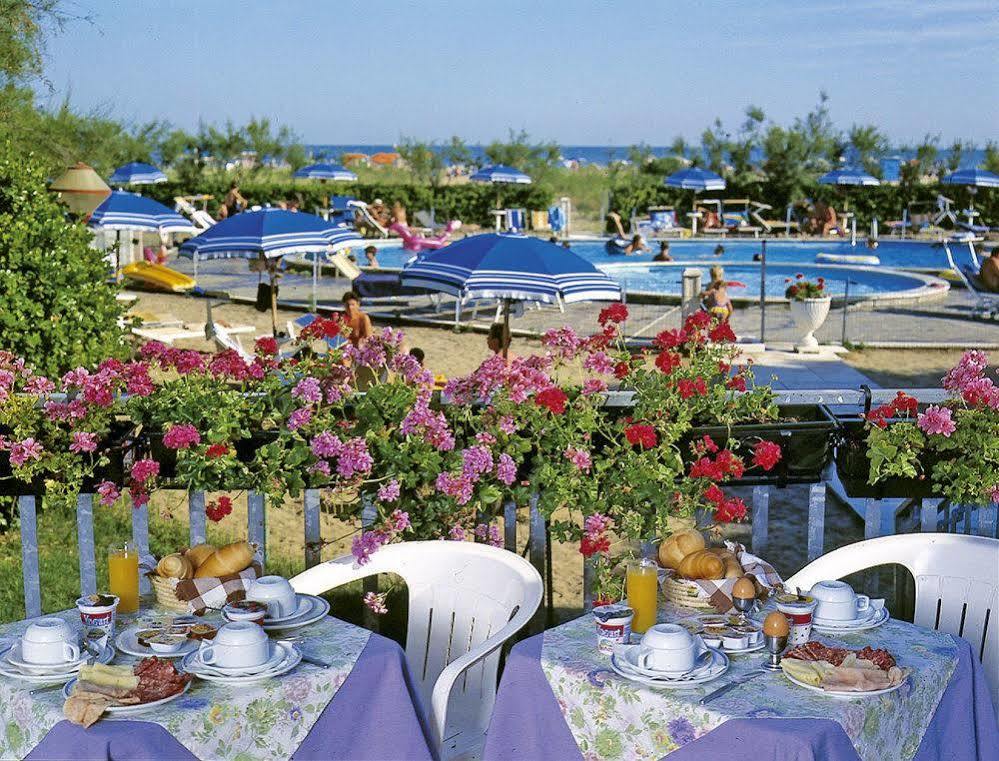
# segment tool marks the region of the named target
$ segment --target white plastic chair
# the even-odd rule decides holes
[[[963,637],[970,643],[976,656],[980,657],[991,689],[994,708],[999,712],[999,571],[999,540],[980,536],[926,533],[888,536],[859,542],[838,549],[813,561],[785,582],[788,588],[810,589],[817,581],[840,578],[878,565],[899,564],[909,570],[915,581],[914,624]]]
[[[345,556],[316,566],[290,580],[298,593],[319,594],[337,586],[376,574],[393,573],[402,577],[408,587],[409,601],[406,653],[424,707],[429,709],[429,722],[434,742],[443,759],[480,747],[494,705],[500,646],[528,622],[542,601],[543,581],[534,567],[516,554],[483,544],[451,541],[415,541],[388,545],[378,550],[364,566],[357,565],[352,556]]]

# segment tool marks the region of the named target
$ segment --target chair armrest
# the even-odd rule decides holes
[[[339,586],[377,574],[391,572],[392,569],[386,568],[375,553],[366,565],[358,565],[352,555],[346,555],[317,565],[289,580],[296,592],[317,595]]]

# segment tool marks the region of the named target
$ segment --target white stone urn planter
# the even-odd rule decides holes
[[[827,296],[818,298],[811,298],[802,300],[790,299],[791,316],[796,326],[804,331],[804,335],[795,348],[799,351],[813,352],[818,350],[819,345],[817,340],[814,336],[814,332],[820,328],[828,316],[832,298]]]

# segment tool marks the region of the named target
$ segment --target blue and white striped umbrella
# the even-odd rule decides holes
[[[531,184],[532,180],[530,176],[518,169],[502,165],[492,165],[481,169],[469,177],[470,181],[486,183],[527,184]]]
[[[142,230],[166,232],[182,232],[193,233],[195,229],[191,221],[160,203],[150,198],[124,191],[113,191],[97,208],[89,218],[88,225],[93,228],[107,230]]]
[[[161,170],[154,166],[143,162],[131,162],[115,169],[109,180],[110,184],[114,185],[133,184],[131,185],[153,184],[167,182],[168,178]]]
[[[861,186],[876,186],[880,185],[880,181],[875,177],[860,170],[845,168],[831,171],[821,176],[818,180],[819,184],[830,185]]]
[[[976,187],[999,187],[999,175],[988,171],[976,168],[970,168],[957,171],[944,177],[940,182],[944,184],[957,185],[962,185]]]
[[[332,227],[329,222],[315,215],[273,208],[240,213],[219,222],[195,237],[188,240],[180,248],[180,255],[197,259],[228,258],[254,258],[260,255],[271,258],[300,253],[318,253],[350,247],[361,243],[361,237],[353,230]]]
[[[600,300],[621,300],[621,288],[616,282],[588,261],[558,245],[533,237],[516,234],[497,234],[493,233],[468,237],[419,258],[403,270],[400,285],[444,292],[458,297],[537,301],[548,303]]]
[[[726,181],[716,173],[697,167],[691,167],[677,171],[665,178],[664,185],[681,189],[692,190],[696,192],[718,190],[723,190],[726,186]]]
[[[356,182],[358,178],[356,174],[340,165],[319,163],[303,167],[295,172],[293,177],[303,179],[312,179],[336,181],[343,181]]]

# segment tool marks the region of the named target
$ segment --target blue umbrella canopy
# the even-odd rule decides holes
[[[869,174],[860,170],[845,168],[831,171],[821,176],[818,181],[820,184],[831,185],[864,186],[879,186],[881,181]]]
[[[976,187],[999,187],[999,175],[988,171],[976,168],[971,168],[957,171],[944,177],[941,181],[943,184],[960,185],[964,185]]]
[[[547,303],[599,300],[621,300],[621,288],[617,283],[586,260],[562,247],[537,238],[516,234],[498,234],[493,233],[468,237],[419,258],[403,270],[400,285],[439,291],[462,297],[539,301]]]
[[[340,165],[319,163],[303,167],[295,172],[293,176],[296,178],[356,182],[358,178],[356,174]]]
[[[665,178],[664,182],[665,186],[697,191],[723,190],[726,186],[726,181],[716,173],[697,167],[690,167],[678,171]]]
[[[167,232],[186,232],[193,233],[195,229],[191,221],[174,211],[154,200],[137,194],[124,191],[114,191],[97,208],[89,218],[88,225],[94,228],[108,230],[145,230]]]
[[[253,258],[260,255],[270,258],[299,253],[318,253],[345,248],[361,243],[362,239],[355,231],[332,227],[329,222],[315,215],[272,208],[240,213],[219,222],[197,236],[188,240],[179,248],[180,255],[200,259],[223,258]]]
[[[525,173],[515,168],[502,165],[491,165],[483,168],[469,177],[471,181],[486,183],[529,184],[533,183],[531,177]]]
[[[130,184],[137,185],[162,183],[168,180],[167,176],[159,169],[153,165],[141,162],[131,162],[115,169],[108,181],[112,184]]]

